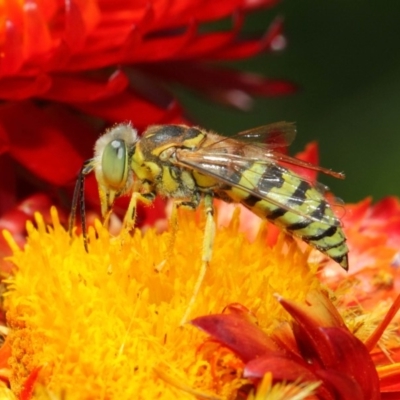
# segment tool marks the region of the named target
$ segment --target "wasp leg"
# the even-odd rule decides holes
[[[150,192],[145,193],[133,192],[129,204],[128,208],[123,221],[123,227],[128,231],[132,230],[135,226],[137,210],[137,202],[139,201],[147,205],[151,205],[156,197],[155,193],[150,191]]]
[[[79,208],[80,215],[81,219],[82,232],[85,250],[88,252],[88,242],[86,222],[85,195],[85,178],[89,173],[93,171],[93,158],[85,161],[78,176],[75,187],[73,197],[71,208],[71,213],[69,218],[69,222],[68,229],[70,238],[72,238],[73,234],[72,235],[75,222],[77,208]]]
[[[198,295],[211,259],[215,234],[214,208],[213,203],[213,196],[210,194],[204,194],[204,204],[206,216],[206,222],[203,243],[202,258],[202,262],[199,274],[196,282],[194,288],[192,296],[189,301],[188,307],[187,307],[184,315],[181,321],[181,325],[185,324],[187,321]]]
[[[166,259],[168,259],[171,257],[176,237],[176,234],[178,230],[178,209],[182,207],[193,211],[197,209],[200,203],[201,198],[200,194],[196,192],[190,200],[183,200],[185,201],[176,200],[174,201],[171,213],[170,220],[170,231],[171,233],[169,242],[168,247]]]

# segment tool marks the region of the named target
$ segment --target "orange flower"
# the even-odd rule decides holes
[[[12,248],[14,272],[7,281],[8,290],[4,300],[8,329],[7,340],[0,352],[1,377],[11,384],[11,394],[23,396],[23,400],[62,396],[63,391],[68,399],[89,399],[103,397],[111,399],[132,399],[137,393],[145,393],[148,398],[170,399],[174,398],[191,399],[195,395],[207,394],[230,399],[243,384],[242,363],[232,354],[221,353],[216,363],[209,359],[210,349],[204,345],[204,335],[189,324],[181,325],[181,321],[188,308],[201,263],[201,245],[204,233],[204,213],[179,212],[179,229],[171,251],[171,232],[158,233],[152,228],[143,233],[137,229],[132,236],[125,231],[115,238],[97,221],[95,229],[89,229],[89,252],[84,251],[81,235],[71,240],[52,209],[52,227],[47,227],[40,215],[36,216],[37,228],[28,223],[28,244],[21,251],[9,233],[5,235]],[[216,313],[234,301],[248,305],[267,326],[276,320],[287,319],[284,310],[275,306],[274,290],[298,301],[304,301],[308,292],[319,287],[317,278],[306,262],[308,256],[290,239],[283,235],[274,247],[265,246],[265,228],[261,228],[258,238],[252,244],[238,231],[239,216],[237,211],[228,227],[218,229],[215,238],[213,258],[191,312],[192,317]]]

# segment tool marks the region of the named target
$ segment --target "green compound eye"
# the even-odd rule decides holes
[[[126,145],[124,140],[115,139],[105,146],[103,153],[101,161],[104,181],[111,187],[114,189],[122,189],[125,185],[127,177],[128,168],[127,161],[128,158]]]

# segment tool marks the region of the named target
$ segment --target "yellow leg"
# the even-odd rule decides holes
[[[165,257],[159,264],[155,266],[155,270],[157,270],[157,272],[161,272],[165,265],[168,260],[172,257],[172,253],[174,248],[175,241],[178,228],[178,220],[177,215],[178,209],[182,203],[175,201],[172,206],[172,210],[169,223],[170,238],[169,238],[166,252]]]
[[[139,201],[149,206],[153,202],[154,198],[153,193],[145,194],[144,195],[138,192],[133,192],[131,196],[127,210],[124,217],[123,222],[121,233],[120,232],[122,242],[124,242],[134,229],[136,220],[137,210],[137,205],[138,201]]]
[[[171,233],[167,251],[166,259],[168,259],[171,257],[175,242],[176,236],[178,229],[178,209],[181,205],[181,203],[175,201],[173,204],[172,209],[170,220],[170,233]]]
[[[155,195],[151,192],[144,194],[137,192],[133,192],[129,203],[128,208],[125,214],[123,222],[123,228],[129,231],[133,229],[135,225],[137,210],[137,206],[138,200],[146,205],[150,205],[154,201]]]
[[[215,234],[215,224],[213,215],[214,213],[213,201],[213,197],[208,194],[204,196],[204,204],[206,216],[206,222],[203,243],[202,257],[202,261],[200,271],[196,282],[194,288],[193,293],[190,299],[184,315],[181,321],[181,325],[185,324],[188,319],[194,304],[197,298],[207,270],[210,260],[211,262],[213,246]]]
[[[128,208],[125,214],[123,222],[123,229],[129,230],[133,229],[134,225],[135,225],[137,209],[137,202],[138,198],[137,193],[136,191],[135,193],[133,193],[129,202]]]

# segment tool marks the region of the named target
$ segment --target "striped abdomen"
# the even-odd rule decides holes
[[[308,243],[341,265],[344,269],[348,270],[348,249],[345,236],[338,219],[322,194],[308,182],[295,174],[278,165],[262,163],[256,161],[246,166],[235,166],[235,173],[229,176],[229,180],[232,184],[231,188],[224,191],[228,197],[235,202],[239,202],[259,216],[267,219],[284,230]]]

